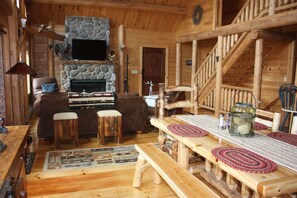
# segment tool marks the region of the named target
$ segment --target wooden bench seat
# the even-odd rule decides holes
[[[215,197],[219,197],[214,191],[201,181],[179,165],[169,156],[154,145],[152,144],[139,144],[134,146],[139,153],[139,155],[136,167],[133,183],[133,187],[140,187],[141,185],[142,174],[146,168],[148,163],[154,170],[154,184],[161,184],[161,178],[163,178],[170,188],[180,197],[196,197],[194,198],[202,197],[206,197],[210,198]]]

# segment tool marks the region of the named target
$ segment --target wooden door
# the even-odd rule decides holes
[[[159,87],[158,88],[159,83],[164,83],[165,81],[165,48],[152,48],[144,47],[143,50],[143,59],[142,80],[142,95],[148,95],[149,93],[149,89],[150,85],[146,83],[151,80],[153,84],[153,91],[154,93],[158,93]]]

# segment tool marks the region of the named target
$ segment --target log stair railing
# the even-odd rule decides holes
[[[240,87],[226,85],[222,85],[221,90],[221,94],[222,98],[221,103],[221,107],[220,111],[221,113],[225,113],[230,112],[231,107],[236,103],[239,102],[247,103],[255,105],[254,104],[254,102],[252,94],[252,89]],[[214,88],[211,93],[206,98],[201,106],[202,107],[209,110],[214,111],[214,107],[215,101],[214,96],[215,98]]]
[[[218,60],[218,55],[217,43],[212,50],[208,55],[199,68],[196,73],[194,77],[198,79],[199,101],[199,105],[203,106],[202,104],[210,93],[211,96],[215,86],[216,64]],[[223,57],[221,57],[223,62],[223,75],[230,69],[237,59],[234,56],[240,57],[238,52],[243,53],[246,46],[248,46],[253,39],[255,40],[255,31],[250,33],[244,33],[240,34],[228,35],[223,37]],[[270,0],[248,0],[240,11],[234,19],[232,24],[239,23],[268,15],[271,8],[269,7]],[[291,10],[297,8],[297,0],[276,0],[274,10],[274,14],[275,14]]]

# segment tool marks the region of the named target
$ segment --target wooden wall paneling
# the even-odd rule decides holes
[[[190,43],[185,43],[181,45],[181,59],[180,80],[180,84],[183,85],[187,85],[191,86],[191,82],[192,68],[193,64],[191,65],[186,65],[186,61],[188,60],[192,60],[193,63],[192,55],[192,51],[193,47],[192,46],[192,42],[188,42]]]
[[[8,19],[7,17],[12,15],[12,1],[10,0],[2,0],[0,4],[0,27],[3,26],[1,27],[6,27],[7,29],[8,25]]]
[[[296,41],[291,41],[288,47],[288,56],[287,61],[288,59],[287,70],[287,82],[290,83],[297,83],[297,82],[294,82],[296,74],[295,72],[296,68]]]

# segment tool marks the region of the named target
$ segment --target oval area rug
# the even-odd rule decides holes
[[[185,124],[170,124],[172,125],[168,125],[167,128],[169,130],[174,134],[177,135],[184,137],[202,137],[208,135],[208,132],[205,130],[193,125]]]
[[[214,156],[225,164],[235,169],[242,171],[253,173],[269,173],[274,171],[277,169],[277,165],[272,161],[261,156],[246,149],[234,147],[219,147],[212,150],[212,153]]]

